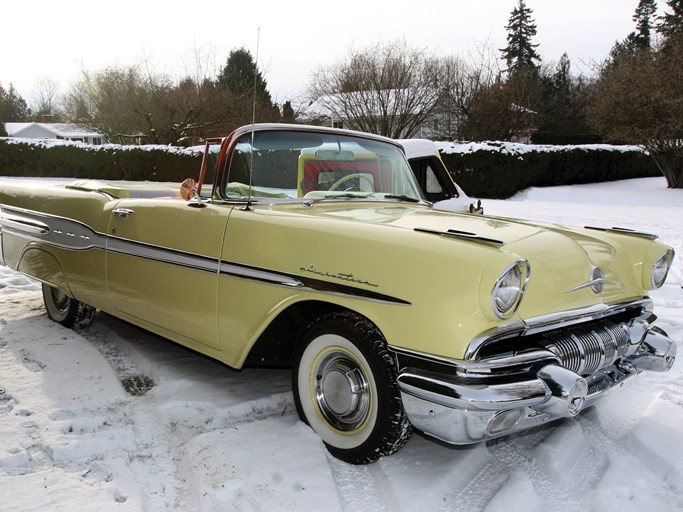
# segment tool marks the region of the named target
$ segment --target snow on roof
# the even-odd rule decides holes
[[[87,127],[81,125],[69,123],[40,123],[33,122],[29,123],[5,123],[5,129],[10,137],[19,136],[30,128],[37,127],[64,138],[71,137],[102,137],[102,134],[98,133]]]

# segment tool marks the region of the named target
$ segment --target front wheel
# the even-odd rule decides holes
[[[77,327],[86,327],[92,323],[95,313],[95,308],[71,298],[60,290],[44,283],[42,287],[43,298],[48,317],[52,320],[70,328]]]
[[[410,438],[412,430],[402,405],[397,379],[396,367],[382,335],[371,322],[353,313],[345,312],[323,316],[310,326],[297,352],[293,374],[293,388],[295,401],[300,418],[312,427],[335,457],[353,464],[370,463],[399,450]]]

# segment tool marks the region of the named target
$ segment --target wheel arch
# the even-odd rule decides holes
[[[259,366],[292,367],[294,356],[302,337],[309,325],[319,318],[328,314],[348,311],[360,316],[380,329],[372,320],[358,311],[343,305],[336,303],[318,300],[306,300],[291,304],[279,313],[257,339],[249,351],[243,366]]]
[[[44,249],[36,247],[29,247],[25,249],[20,258],[17,270],[22,273],[44,283],[59,289],[71,297],[73,296],[67,281],[65,273],[58,259],[51,253]]]

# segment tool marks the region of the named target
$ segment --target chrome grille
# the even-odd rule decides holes
[[[606,319],[598,323],[587,326],[580,326],[551,332],[545,335],[547,343],[545,347],[557,356],[562,366],[580,375],[589,375],[599,369],[610,365],[622,357],[628,349],[629,341],[629,334],[625,324],[616,324]]]

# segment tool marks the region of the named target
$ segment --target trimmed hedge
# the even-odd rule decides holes
[[[528,187],[566,185],[646,177],[661,176],[661,172],[647,152],[636,146],[618,146],[598,145],[564,146],[532,145],[494,142],[462,144],[438,142],[437,146],[447,167],[458,184],[472,197],[502,199],[510,197]],[[203,148],[179,148],[168,146],[124,146],[111,144],[96,146],[68,141],[0,138],[0,176],[51,177],[144,181],[179,182],[188,177],[196,177],[200,167]]]
[[[532,145],[494,142],[461,144],[437,142],[443,160],[456,182],[472,197],[505,199],[531,186],[538,187],[579,184],[658,176],[662,175],[655,162],[646,151],[636,146],[585,145],[575,146],[560,146]]]
[[[164,146],[125,146],[108,144],[100,146],[93,146],[78,142],[62,141],[0,138],[0,176],[40,177],[64,177],[118,180],[179,182],[188,177],[197,177],[201,162],[202,151],[197,149],[183,149]]]

